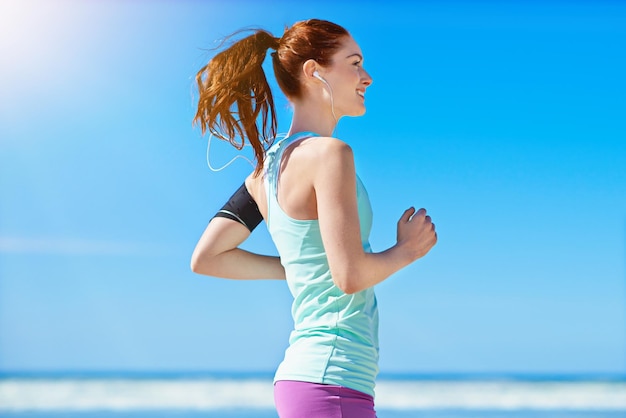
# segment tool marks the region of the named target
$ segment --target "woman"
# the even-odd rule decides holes
[[[275,401],[280,418],[374,417],[374,382],[378,369],[378,315],[373,286],[427,253],[437,241],[434,225],[424,209],[408,208],[398,221],[396,245],[380,253],[371,252],[368,240],[372,214],[365,188],[356,174],[352,150],[347,144],[331,136],[341,116],[359,116],[365,113],[365,93],[373,80],[363,68],[363,55],[358,45],[345,29],[330,22],[314,19],[296,23],[278,39],[262,29],[237,42],[217,55],[198,73],[199,100],[195,123],[239,147],[244,145],[231,140],[238,135],[254,147],[257,168],[206,228],[192,256],[192,270],[200,274],[233,279],[273,278],[286,280],[294,299],[292,310],[294,325],[289,346],[275,376]],[[293,106],[293,118],[287,137],[265,149],[275,135],[276,121],[272,95],[261,66],[268,49],[272,49],[273,69],[280,87]],[[280,258],[250,253],[238,247],[263,218],[279,252]],[[261,130],[256,122],[261,118]]]

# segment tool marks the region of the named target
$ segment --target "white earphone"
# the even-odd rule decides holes
[[[326,80],[322,77],[320,76],[318,71],[316,69],[313,73],[313,77],[317,78],[323,82],[327,84]]]

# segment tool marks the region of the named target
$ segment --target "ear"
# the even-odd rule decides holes
[[[304,79],[308,81],[313,80],[316,78],[312,75],[315,71],[319,71],[320,67],[318,63],[314,60],[313,59],[309,59],[303,63],[302,69],[304,77]]]

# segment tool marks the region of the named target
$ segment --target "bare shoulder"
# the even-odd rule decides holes
[[[309,139],[308,143],[313,144],[321,148],[327,148],[333,150],[337,150],[346,148],[350,150],[350,146],[345,142],[335,137],[313,137]]]
[[[319,137],[310,143],[314,150],[312,153],[312,161],[314,164],[317,179],[324,179],[327,177],[333,181],[341,178],[353,176],[355,171],[353,150],[347,143],[339,139],[332,137]]]
[[[315,159],[322,163],[328,163],[331,161],[344,161],[347,159],[353,159],[353,154],[352,149],[346,142],[334,137],[315,137],[317,138],[312,138],[303,145],[310,146]]]

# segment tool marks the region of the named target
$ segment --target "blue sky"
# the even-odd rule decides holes
[[[191,124],[195,102],[193,77],[219,39],[243,27],[263,27],[280,36],[285,25],[314,16],[345,25],[360,45],[374,82],[368,91],[366,116],[342,120],[335,134],[354,147],[358,172],[369,191],[375,213],[371,242],[375,251],[394,244],[396,220],[407,206],[427,207],[437,225],[440,243],[425,257],[377,287],[381,319],[381,372],[592,373],[626,373],[626,4],[617,1],[531,2],[333,2],[322,0],[294,5],[288,2],[155,1],[7,1],[0,8],[0,371],[33,370],[237,370],[272,371],[280,360],[291,328],[290,296],[284,282],[235,282],[194,275],[189,269],[190,254],[206,223],[252,168],[241,160],[215,174],[206,165],[206,140]],[[263,224],[244,246],[270,255],[276,253]],[[221,165],[237,153],[217,140],[212,144],[211,163]],[[280,131],[288,130],[290,113],[287,102],[277,93]]]

